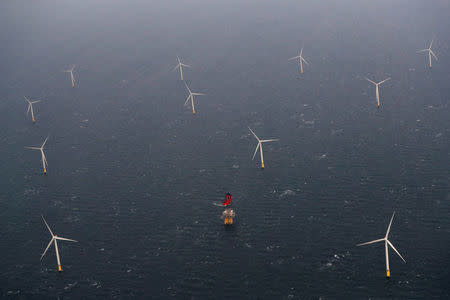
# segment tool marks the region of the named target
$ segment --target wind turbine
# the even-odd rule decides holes
[[[289,59],[290,60],[294,60],[298,59],[298,63],[300,68],[300,73],[303,73],[303,62],[304,62],[308,65],[309,63],[304,59],[302,55],[303,48],[302,46],[299,56],[296,56]]]
[[[177,66],[175,66],[173,70],[176,70],[178,67],[180,70],[180,74],[181,80],[185,81],[184,80],[183,75],[183,71],[182,67],[192,67],[189,65],[183,64],[178,56],[177,57],[178,62]]]
[[[40,100],[32,101],[31,101],[26,97],[24,96],[25,99],[28,103],[27,116],[30,111],[31,111],[32,122],[35,123],[34,112],[32,104],[39,102],[40,102]]]
[[[417,53],[424,52],[428,52],[429,63],[429,67],[432,68],[432,57],[430,56],[434,55],[432,56],[437,60],[438,60],[437,56],[435,54],[431,49],[432,48],[433,40],[432,40],[429,47],[430,48],[424,49],[417,51]]]
[[[65,72],[70,73],[72,85],[72,88],[76,87],[75,86],[75,82],[74,78],[73,71],[75,67],[75,65],[73,65],[71,69],[63,71]]]
[[[389,234],[391,226],[395,213],[396,212],[394,212],[389,223],[386,234],[384,238],[375,240],[357,245],[358,246],[360,246],[375,243],[384,241],[385,245],[386,268],[386,277],[389,278],[390,276],[389,258],[388,251],[389,246],[399,255],[402,260],[406,263],[405,259],[404,259],[393,245],[388,239]]]
[[[44,217],[41,215],[44,222],[52,237],[52,238],[48,244],[40,259],[42,260],[42,259],[53,242],[54,243],[57,261],[58,267],[58,271],[61,272],[62,270],[59,253],[58,247],[57,240],[62,240],[66,241],[77,242],[76,240],[69,239],[57,236],[57,235],[52,232]]]
[[[377,105],[378,109],[380,107],[379,92],[379,85],[391,79],[389,76],[388,78],[384,79],[384,80],[377,83],[367,78],[365,79],[367,80],[373,84],[375,85],[376,89],[376,95]]]
[[[47,137],[41,146],[42,147],[26,147],[24,148],[36,150],[40,150],[41,154],[41,158],[43,169],[44,174],[47,174],[47,172],[46,168],[48,165],[44,152],[44,147],[49,137]]]
[[[257,139],[258,143],[253,156],[252,159],[253,160],[259,148],[260,152],[261,164],[261,168],[265,169],[264,168],[264,159],[263,154],[262,143],[267,142],[277,141],[280,139],[273,139],[263,140],[259,139],[259,138],[253,131],[250,127],[248,127],[249,129],[256,139]]]
[[[195,110],[194,101],[194,96],[198,96],[205,95],[207,94],[199,93],[193,93],[189,88],[185,82],[185,85],[189,93],[189,95],[184,105],[187,105],[188,101],[191,100],[192,112],[194,114],[196,114]]]

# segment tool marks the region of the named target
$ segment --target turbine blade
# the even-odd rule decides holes
[[[37,150],[41,150],[41,148],[35,147],[23,147],[27,149]]]
[[[300,58],[300,56],[296,56],[288,59],[289,60],[293,60],[299,58]]]
[[[180,66],[179,63],[178,65],[174,67],[172,71],[173,71],[177,70]]]
[[[371,244],[383,241],[385,241],[385,238],[381,238],[383,239],[379,239],[368,242],[363,243],[355,245],[358,246],[359,246]]]
[[[78,241],[71,239],[61,237],[57,236],[56,238],[55,236],[55,239],[60,240],[69,241],[74,242],[78,242]]]
[[[181,63],[182,66],[187,67],[192,67],[189,65]]]
[[[430,52],[437,61],[438,59],[437,57],[432,50],[430,50]]]
[[[30,102],[32,103],[32,104],[40,102],[42,100],[37,100],[35,101]]]
[[[261,142],[266,142],[279,141],[279,139],[270,139],[266,140],[261,140]]]
[[[418,50],[417,53],[426,52],[424,51],[429,51],[429,49],[421,49],[423,50]]]
[[[44,217],[43,216],[42,214],[41,216],[45,224],[52,236],[54,236],[54,235],[46,221]]]
[[[189,95],[186,100],[184,104],[184,106],[186,106],[191,97],[191,95]]]
[[[41,256],[40,260],[42,260],[42,259],[45,255],[51,245],[54,240],[53,236],[52,238],[48,244],[45,250]]]
[[[374,85],[378,85],[373,81],[371,80],[366,77],[365,78],[366,80],[374,84]]]
[[[433,39],[430,44],[429,49],[431,50],[433,42]]]
[[[260,141],[260,140],[250,127],[248,127],[251,132],[258,141]]]
[[[42,158],[45,166],[48,167],[48,163],[46,159],[45,155],[42,151]]]
[[[388,227],[385,238],[387,239],[388,236],[390,231],[391,226],[395,213],[395,211],[394,211],[389,224]]]
[[[389,240],[387,240],[387,242],[392,248],[400,257],[406,264],[406,261],[397,250]]]
[[[301,58],[303,62],[305,62],[308,66],[309,64],[302,56]]]
[[[29,112],[31,108],[31,102],[28,106],[27,113],[26,115],[28,116]]]
[[[192,94],[191,90],[189,88],[186,83],[185,81],[184,83],[185,85],[190,94]]]
[[[389,76],[388,78],[387,78],[384,80],[378,83],[378,85],[379,85],[391,79]]]
[[[28,98],[24,96],[25,100],[29,103],[31,102]]]
[[[49,137],[49,135],[45,140],[41,147],[42,149],[44,147]]]
[[[199,95],[197,96],[205,95],[207,94],[201,93],[191,93],[194,95]]]
[[[261,144],[259,141],[258,144],[256,148],[253,156],[252,159],[253,160]]]

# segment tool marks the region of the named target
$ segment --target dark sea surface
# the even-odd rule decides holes
[[[0,6],[0,169],[0,298],[13,299],[132,299],[450,299],[450,5],[448,1],[320,1],[26,1],[1,1]],[[390,250],[391,280],[386,279],[383,243],[359,247],[355,244],[384,237],[392,212],[396,212],[389,238],[406,260],[406,264]],[[39,215],[43,214],[54,232],[80,243],[59,242],[63,273],[58,273],[53,246],[40,262],[39,258],[51,238]],[[184,68],[185,79],[193,91],[208,94],[195,98],[197,114],[182,105],[188,95],[177,71],[172,71],[178,56],[193,68]],[[222,209],[212,203],[222,201],[226,192],[231,192],[237,217],[233,226],[225,228],[220,219]],[[277,138],[281,141],[264,144],[265,170],[260,169],[259,156],[251,160],[257,142],[246,127],[250,126],[261,138]],[[23,148],[40,145],[49,134],[45,153],[49,164],[47,177],[42,174],[39,152]],[[431,39],[438,60],[428,69],[426,54],[415,52],[428,46]],[[297,55],[301,47],[308,63],[303,75],[289,58]],[[364,77],[377,81],[393,77],[380,86],[381,108],[376,109],[375,88]],[[43,100],[34,105],[36,121],[33,125],[23,96]],[[75,63],[76,88],[71,88],[69,74],[61,72]]]

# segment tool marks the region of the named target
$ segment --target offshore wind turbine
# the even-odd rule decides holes
[[[28,103],[27,116],[30,111],[31,111],[32,122],[35,123],[34,113],[33,106],[31,106],[35,103],[40,102],[40,100],[32,101],[31,101],[26,97],[24,96],[25,99]]]
[[[63,71],[69,73],[70,73],[71,80],[72,86],[73,89],[75,86],[75,82],[74,78],[73,71],[75,67],[75,65],[73,65],[71,69]]]
[[[303,62],[304,62],[308,65],[309,63],[304,59],[302,55],[303,48],[302,46],[299,56],[296,56],[289,59],[290,60],[297,60],[298,58],[299,69],[300,67],[300,73],[303,73]]]
[[[376,93],[377,107],[380,108],[379,90],[379,85],[391,79],[390,77],[387,78],[377,83],[367,78],[365,79],[367,80],[373,84],[375,85],[376,89]]]
[[[53,233],[46,221],[44,217],[41,215],[44,222],[52,237],[45,250],[41,256],[41,260],[45,255],[52,243],[54,243],[57,261],[58,267],[58,271],[61,272],[62,270],[60,259],[60,257],[58,247],[57,240],[62,240],[66,241],[77,242],[76,240],[69,239],[57,236],[57,235]]]
[[[198,96],[205,95],[207,94],[199,93],[193,93],[189,88],[185,82],[185,85],[189,93],[189,95],[184,104],[186,106],[189,100],[191,100],[192,112],[194,114],[196,114],[195,110],[194,101],[194,96]]]
[[[356,246],[360,246],[384,241],[385,245],[385,249],[386,267],[386,277],[389,278],[390,276],[389,257],[388,252],[389,246],[399,255],[402,260],[406,263],[406,261],[405,260],[393,245],[388,239],[392,222],[395,214],[395,212],[394,212],[389,223],[386,234],[384,238],[375,240],[368,242],[359,244]]]
[[[253,156],[252,159],[253,160],[259,148],[260,152],[261,164],[261,168],[264,169],[264,159],[263,154],[262,143],[268,142],[279,141],[279,139],[275,139],[261,140],[253,131],[250,127],[248,127],[251,132],[256,139],[257,139],[258,143]]]
[[[44,147],[49,137],[47,137],[41,146],[42,147],[26,147],[24,148],[35,150],[40,150],[41,154],[41,158],[43,169],[44,174],[47,174],[47,170],[46,168],[48,165],[44,152]]]
[[[183,64],[178,56],[177,57],[178,62],[177,66],[175,66],[173,70],[176,70],[178,67],[180,71],[180,76],[181,80],[185,81],[184,80],[183,75],[183,69],[181,68],[186,67],[192,67],[189,65]]]
[[[432,50],[431,47],[432,49],[433,39],[430,44],[429,48],[425,49],[424,49],[417,51],[417,53],[424,52],[428,52],[429,63],[429,67],[432,68],[432,59],[431,55],[432,56],[437,60],[438,60],[437,56],[435,54]]]

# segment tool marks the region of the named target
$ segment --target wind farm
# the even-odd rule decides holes
[[[417,53],[427,52],[428,56],[429,66],[429,68],[432,68],[432,56],[437,60],[438,60],[437,56],[435,54],[432,50],[432,48],[433,40],[432,40],[428,48],[420,50],[417,51]]]
[[[74,64],[70,69],[64,71],[64,72],[69,73],[70,73],[70,76],[72,88],[76,87],[75,86],[75,81],[73,73],[75,66]]]
[[[48,165],[46,157],[44,152],[44,148],[47,141],[49,137],[47,137],[44,141],[42,145],[39,147],[25,147],[26,149],[39,150],[41,154],[41,159],[43,170],[43,172],[46,176],[47,172],[47,167]]]
[[[183,67],[188,67],[188,68],[192,66],[182,63],[179,57],[177,56],[178,63],[174,68],[173,70],[179,69],[180,74],[180,78],[183,82],[184,81],[183,74]]]
[[[62,272],[62,266],[61,264],[59,251],[58,244],[57,240],[61,241],[78,242],[78,241],[71,239],[61,237],[53,233],[45,219],[43,215],[41,215],[42,218],[51,236],[52,237],[43,253],[42,254],[40,259],[41,261],[52,244],[54,244],[57,262],[58,270],[58,272]]]
[[[256,155],[258,150],[259,150],[260,153],[261,167],[263,169],[265,168],[263,151],[262,144],[268,142],[280,141],[278,140],[280,139],[267,139],[263,140],[258,137],[250,127],[248,127],[250,131],[257,140],[258,142],[255,151],[253,155],[252,160],[254,159]]]
[[[38,100],[32,101],[25,96],[24,97],[27,102],[28,102],[27,115],[27,117],[30,112],[31,112],[31,114],[32,122],[35,123],[35,119],[34,115],[33,104],[36,103],[40,102],[40,100]]]
[[[384,242],[385,248],[386,271],[386,278],[390,278],[391,275],[390,270],[389,259],[389,255],[388,251],[390,246],[393,249],[403,261],[405,264],[406,262],[405,260],[394,246],[388,239],[393,219],[394,219],[395,212],[394,212],[389,223],[385,236],[383,238],[371,241],[359,244],[356,246],[361,246],[380,242]]]
[[[370,82],[375,85],[376,90],[376,94],[377,108],[380,108],[381,104],[380,105],[379,89],[379,85],[380,85],[385,82],[391,79],[390,77],[383,80],[377,83],[371,80],[366,77],[366,80]]]
[[[2,35],[0,95],[1,187],[0,298],[49,299],[105,298],[110,299],[361,299],[374,298],[407,299],[450,299],[446,255],[450,253],[448,163],[450,128],[450,69],[446,65],[450,42],[450,19],[443,0],[428,6],[418,0],[384,3],[364,1],[291,1],[287,3],[235,1],[118,1],[59,4],[49,1],[3,1]]]
[[[289,60],[297,60],[298,62],[298,66],[301,74],[303,74],[303,62],[309,65],[309,63],[304,59],[302,55],[303,51],[303,47],[302,47],[298,56],[293,57],[288,59]]]
[[[192,111],[193,114],[196,114],[194,100],[194,96],[202,96],[207,94],[201,93],[196,93],[192,92],[186,83],[184,83],[188,91],[189,95],[186,100],[184,104],[186,106],[190,99]]]

